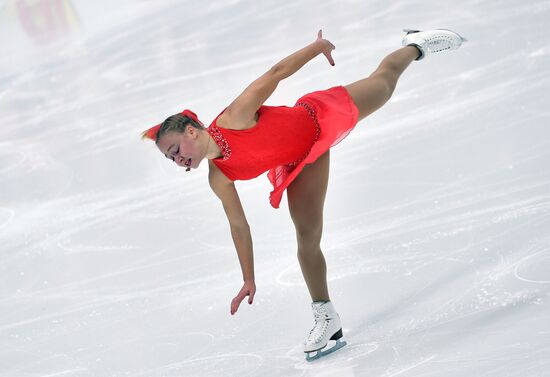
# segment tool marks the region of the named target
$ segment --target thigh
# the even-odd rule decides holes
[[[348,92],[359,110],[358,122],[384,105],[388,101],[392,94],[395,87],[392,76],[388,73],[383,71],[375,71],[371,76],[357,81],[345,86],[345,88]]]
[[[290,214],[296,228],[298,240],[302,242],[315,243],[320,242],[321,233],[322,233],[324,203],[328,185],[330,158],[330,150],[328,150],[313,163],[306,165],[300,173],[287,189],[287,195]]]

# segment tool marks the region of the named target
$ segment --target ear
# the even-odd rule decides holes
[[[186,128],[186,133],[187,133],[194,139],[198,138],[199,134],[197,129],[194,127],[190,125],[187,125]]]

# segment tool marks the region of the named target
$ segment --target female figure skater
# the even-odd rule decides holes
[[[282,60],[253,82],[205,128],[190,109],[169,117],[162,123],[144,132],[143,137],[153,139],[162,153],[187,171],[197,168],[203,159],[208,159],[210,187],[221,201],[228,220],[241,267],[244,283],[241,290],[231,302],[230,314],[234,314],[246,296],[251,305],[256,291],[253,262],[253,246],[249,226],[234,184],[234,180],[248,180],[268,171],[268,177],[274,189],[270,194],[270,204],[277,209],[286,188],[289,209],[296,231],[299,264],[313,302],[312,307],[315,323],[304,343],[304,350],[307,360],[313,360],[345,346],[339,317],[329,297],[326,274],[326,263],[320,247],[323,224],[323,209],[329,174],[329,149],[343,139],[354,127],[356,123],[375,111],[389,100],[400,76],[413,60],[420,60],[429,54],[458,48],[465,39],[450,30],[419,31],[406,29],[402,47],[385,57],[375,71],[368,77],[347,85],[314,92],[302,96],[293,107],[263,105],[276,88],[280,81],[292,75],[313,58],[322,53],[335,66],[331,53],[336,47],[322,36],[321,29],[314,42]]]

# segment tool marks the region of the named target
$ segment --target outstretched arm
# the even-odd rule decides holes
[[[276,64],[267,72],[250,84],[228,107],[225,112],[230,123],[234,125],[249,124],[255,117],[257,111],[272,94],[280,81],[292,75],[313,58],[322,53],[326,56],[330,64],[335,65],[330,52],[335,48],[333,44],[322,38],[322,32],[320,29],[316,41],[288,56]]]
[[[237,311],[240,304],[248,295],[248,303],[252,304],[256,289],[254,273],[253,246],[250,230],[241,202],[233,182],[227,179],[209,159],[209,183],[213,191],[220,199],[230,225],[231,235],[233,239],[241,268],[243,279],[243,286],[237,295],[231,300],[230,313],[233,315]]]

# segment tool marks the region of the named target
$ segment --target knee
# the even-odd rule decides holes
[[[313,227],[309,226],[310,227],[303,227],[299,229],[297,228],[296,234],[297,236],[298,249],[299,253],[310,253],[315,250],[320,250],[320,244],[322,233],[322,226]]]
[[[382,85],[384,94],[386,101],[390,99],[392,95],[396,88],[397,83],[399,76],[397,69],[392,68],[391,65],[379,69],[372,74],[376,75],[379,79]]]

